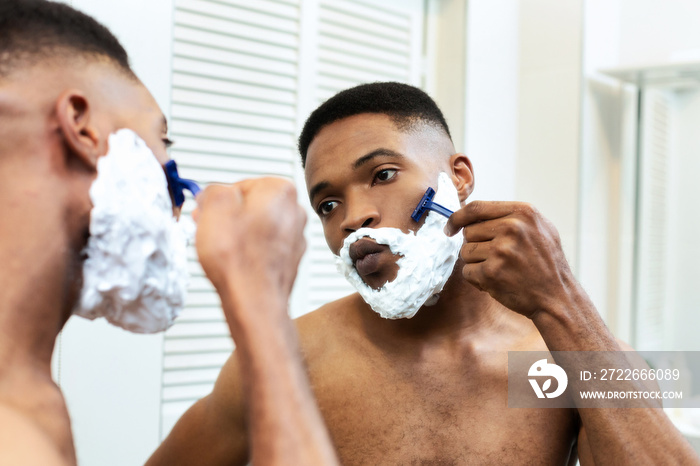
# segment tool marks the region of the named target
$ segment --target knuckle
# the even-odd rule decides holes
[[[499,272],[499,268],[496,261],[485,261],[482,267],[482,271],[485,278],[491,281],[497,280]]]
[[[477,215],[481,213],[483,211],[484,207],[483,201],[481,201],[475,200],[477,201],[473,201],[467,206],[470,208],[471,212]]]
[[[515,218],[508,218],[504,220],[504,230],[507,235],[512,236],[521,236],[524,231],[524,226],[522,220]]]
[[[521,203],[519,210],[525,217],[529,218],[533,218],[538,217],[539,213],[532,203]]]
[[[494,256],[500,259],[504,259],[510,255],[511,251],[510,247],[505,243],[504,242],[500,242],[496,244],[495,245],[493,249],[494,255]]]

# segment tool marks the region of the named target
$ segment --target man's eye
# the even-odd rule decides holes
[[[396,169],[383,169],[378,172],[375,176],[375,180],[380,181],[387,181],[393,178],[396,174],[398,170]]]
[[[324,216],[329,214],[337,207],[338,203],[337,201],[328,201],[321,203],[318,208],[317,211],[320,216]]]
[[[164,144],[166,149],[169,149],[174,143],[175,142],[168,138],[163,138],[162,141]]]

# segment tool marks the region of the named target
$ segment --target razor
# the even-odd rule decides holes
[[[182,178],[179,175],[176,162],[173,160],[169,160],[164,166],[168,187],[175,207],[181,207],[185,201],[184,190],[187,190],[191,192],[193,196],[196,196],[201,190],[197,183],[191,180]]]
[[[452,211],[437,203],[432,202],[436,192],[433,188],[429,187],[418,204],[411,217],[414,221],[419,222],[427,209],[438,213],[448,218],[454,213]]]

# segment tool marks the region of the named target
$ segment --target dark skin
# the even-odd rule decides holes
[[[507,350],[547,350],[532,321],[509,310],[485,293],[468,284],[457,268],[435,306],[423,309],[412,319],[384,320],[356,294],[343,298],[297,320],[302,349],[316,398],[343,464],[575,464],[575,443],[580,428],[574,410],[507,409]],[[307,158],[306,175],[313,208],[320,212],[327,243],[336,254],[346,236],[361,227],[394,227],[407,231],[419,228],[409,217],[427,187],[436,185],[439,172],[447,172],[458,189],[461,201],[465,201],[474,186],[470,160],[455,152],[449,139],[433,128],[409,132],[398,131],[392,121],[383,115],[359,115],[326,126],[313,141]],[[246,464],[246,426],[241,421],[242,399],[239,366],[235,353],[222,371],[212,394],[195,404],[181,419],[152,460],[155,465],[178,459],[184,464]],[[395,277],[395,257],[387,250],[379,254],[381,266],[368,281],[379,285]]]
[[[422,310],[411,320],[384,320],[375,313],[356,295],[334,303],[299,320],[303,336],[323,328],[332,335],[315,336],[306,354],[317,396],[342,460],[348,464],[462,464],[485,463],[526,464],[534,459],[537,464],[565,464],[575,460],[574,444],[578,427],[577,415],[571,410],[516,410],[507,408],[507,350],[547,350],[531,321],[514,314],[470,284],[457,272],[451,278],[436,305]],[[463,203],[473,189],[474,177],[470,161],[462,154],[455,154],[449,139],[438,130],[429,127],[407,132],[398,131],[391,119],[383,115],[357,115],[326,126],[312,142],[307,156],[306,175],[312,206],[319,212],[328,245],[336,254],[346,236],[361,227],[396,227],[406,231],[420,227],[408,217],[428,186],[435,186],[439,172],[449,173]],[[358,168],[355,161],[379,148],[388,149],[398,155],[379,154]],[[391,267],[376,274],[379,282],[392,279]],[[327,354],[342,354],[342,364]]]
[[[420,310],[411,320],[383,320],[356,293],[297,319],[302,349],[316,398],[343,464],[575,464],[578,456],[582,464],[698,464],[696,454],[660,409],[507,409],[507,351],[621,350],[621,346],[609,332],[566,264],[556,229],[529,204],[503,202],[471,202],[455,213],[447,226],[449,234],[464,234],[469,241],[462,249],[461,257],[437,304]],[[456,152],[446,134],[427,125],[401,132],[386,115],[361,114],[332,123],[321,130],[309,148],[305,173],[313,209],[319,213],[329,247],[337,254],[346,236],[361,227],[394,227],[407,231],[419,228],[408,217],[427,187],[436,185],[439,172],[449,174],[464,205],[475,183],[469,158]],[[223,369],[212,393],[185,412],[150,464],[246,464],[248,431],[241,414],[245,404],[241,394],[242,378],[238,355],[234,353]],[[375,259],[380,266],[364,279],[375,288],[395,277],[395,257],[386,249]]]

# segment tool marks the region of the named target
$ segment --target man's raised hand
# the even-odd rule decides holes
[[[289,181],[279,178],[261,178],[242,181],[230,186],[209,186],[197,198],[198,206],[193,215],[198,225],[196,239],[197,252],[203,269],[221,295],[239,297],[243,294],[256,294],[267,299],[279,300],[279,304],[285,308],[296,276],[298,266],[306,246],[303,232],[306,221],[306,215],[302,207],[297,203],[296,190]]]
[[[465,278],[479,289],[487,292],[502,304],[514,311],[531,318],[540,310],[550,309],[568,298],[569,292],[578,287],[563,253],[558,233],[554,226],[532,206],[527,203],[474,201],[457,211],[449,218],[445,231],[451,236],[463,228],[465,240],[460,255],[465,263],[462,272]]]

